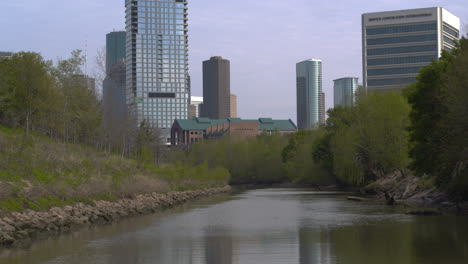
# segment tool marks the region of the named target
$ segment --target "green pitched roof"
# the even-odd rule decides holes
[[[297,127],[292,120],[274,120],[271,118],[262,118],[255,120],[243,120],[239,118],[220,119],[198,118],[191,119],[178,119],[174,120],[179,124],[182,129],[187,130],[205,130],[209,127],[214,125],[218,125],[233,122],[257,122],[259,125],[259,130],[261,131],[265,130],[270,131],[278,130],[279,131],[296,131]]]

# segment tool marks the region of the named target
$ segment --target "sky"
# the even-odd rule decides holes
[[[445,1],[425,0],[337,0],[329,1],[307,0],[273,0],[263,1],[241,0],[189,0],[189,63],[192,86],[192,96],[202,96],[202,62],[213,56],[221,56],[231,61],[231,92],[238,95],[238,115],[243,118],[271,117],[277,119],[289,119],[296,120],[296,88],[295,63],[313,58],[323,60],[323,89],[326,95],[326,109],[333,107],[333,80],[343,77],[357,77],[362,81],[361,14],[371,12],[430,7],[444,7],[459,17],[463,23],[468,24],[468,5],[466,0],[449,0]],[[94,67],[94,59],[98,50],[105,46],[105,35],[114,30],[125,30],[125,15],[124,0],[17,0],[11,1],[1,0],[0,5],[0,51],[29,51],[40,52],[45,59],[55,61],[59,58],[67,58],[73,49],[85,49],[88,60],[86,69],[90,74]]]

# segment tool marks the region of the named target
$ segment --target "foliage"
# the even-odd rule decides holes
[[[420,175],[428,174],[434,178],[437,186],[449,189],[459,199],[468,199],[468,139],[467,135],[468,123],[468,40],[464,38],[459,41],[457,48],[451,53],[444,52],[440,60],[436,61],[422,69],[417,82],[405,91],[412,108],[411,117],[412,125],[410,129],[412,145],[410,155],[413,160],[411,167]]]
[[[206,165],[187,168],[180,164],[157,167],[152,163],[133,160],[97,151],[89,146],[65,143],[42,136],[30,135],[17,131],[13,131],[0,127],[0,191],[0,212],[15,211],[26,209],[46,209],[51,207],[79,202],[90,202],[95,199],[115,199],[132,196],[136,194],[155,192],[165,192],[178,190],[225,186],[229,180],[229,173],[221,168],[210,168]]]
[[[45,126],[47,121],[44,117],[57,110],[57,97],[51,95],[58,92],[53,86],[54,81],[49,72],[49,66],[38,53],[22,52],[16,54],[10,59],[0,60],[0,124],[16,127],[22,127],[28,132],[36,128]]]
[[[205,163],[212,168],[220,166],[226,168],[231,175],[231,183],[236,184],[267,184],[284,182],[286,179],[282,162],[281,152],[286,144],[287,139],[278,133],[272,135],[262,134],[256,137],[243,140],[227,137],[218,140],[204,141],[194,144],[185,157],[185,163],[190,164],[197,165]]]
[[[282,153],[283,159],[288,178],[295,183],[307,185],[326,185],[335,183],[333,175],[328,171],[327,171],[322,159],[324,153],[320,152],[324,150],[323,141],[323,137],[325,132],[322,128],[317,130],[311,130],[301,131],[290,137],[288,145],[284,149]]]
[[[395,92],[370,94],[362,97],[356,107],[348,108],[339,107],[329,111],[329,118],[326,125],[326,134],[321,137],[313,151],[315,160],[320,161],[327,170],[332,172],[341,181],[348,184],[359,186],[367,183],[396,169],[402,169],[406,167],[408,160],[407,154],[408,144],[408,137],[406,129],[409,125],[409,106],[404,97]]]

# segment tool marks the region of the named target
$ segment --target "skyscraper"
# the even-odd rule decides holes
[[[200,117],[200,110],[201,106],[203,103],[203,97],[195,96],[191,96],[191,103],[189,107],[189,119],[193,118],[194,117]]]
[[[204,100],[202,108],[202,117],[207,117],[213,119],[226,119],[230,117],[230,94],[230,61],[219,56],[215,56],[206,61],[203,62],[203,94]]]
[[[116,32],[111,32],[106,35],[106,73],[108,74],[112,67],[119,62],[125,60],[126,44],[126,31],[118,31]]]
[[[126,100],[126,75],[125,54],[126,32],[122,31],[117,32],[112,32],[106,35],[106,77],[103,83],[103,108],[104,122],[107,129],[114,129],[122,125],[126,118],[127,111]]]
[[[383,12],[362,14],[363,52],[363,83],[365,91],[377,91],[400,90],[404,88],[409,84],[415,82],[419,69],[434,60],[439,58],[443,50],[451,51],[460,35],[460,19],[448,11],[442,8],[435,7],[417,9]]]
[[[296,69],[297,103],[297,121],[300,130],[317,128],[321,123],[324,123],[324,106],[321,105],[324,104],[322,89],[322,60],[310,59],[296,64]]]
[[[6,59],[11,58],[14,54],[15,53],[9,52],[1,52],[0,50],[0,59]]]
[[[190,82],[188,72],[188,33],[187,0],[126,0],[126,70],[127,74],[126,83],[126,97],[129,110],[139,124],[144,120],[151,126],[161,128],[163,134],[169,137],[170,127],[175,119],[186,119],[188,115],[188,108],[190,101]]]
[[[351,107],[355,105],[357,99],[358,93],[358,78],[352,77],[339,78],[341,79],[334,80],[334,107],[340,106],[345,107]]]
[[[231,94],[230,97],[230,117],[232,118],[236,118],[238,117],[237,106],[237,95],[233,94]]]

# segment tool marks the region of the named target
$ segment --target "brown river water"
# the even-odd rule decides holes
[[[403,264],[410,263],[433,264],[468,264],[468,217],[456,216],[409,216],[404,214],[404,208],[348,201],[344,193],[325,192],[303,189],[259,189],[226,194],[190,203],[152,215],[133,218],[107,225],[86,228],[70,233],[39,240],[21,248],[0,250],[0,263],[11,264],[82,264],[86,263],[101,264],[282,264]]]

